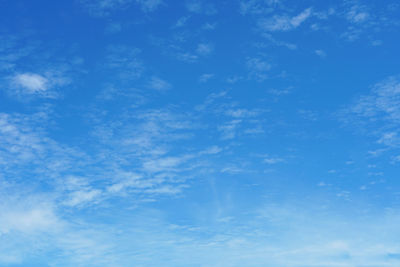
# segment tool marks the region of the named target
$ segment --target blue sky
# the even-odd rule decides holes
[[[326,1],[254,0],[211,1],[205,0],[86,0],[54,1],[0,0],[0,266],[116,266],[231,267],[236,266],[291,267],[391,267],[400,266],[400,180],[400,64],[400,4],[394,0],[367,1],[347,0]]]

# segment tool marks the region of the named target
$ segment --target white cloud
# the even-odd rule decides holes
[[[174,171],[176,167],[177,167],[188,159],[188,158],[184,156],[182,157],[166,157],[155,159],[149,160],[144,162],[143,165],[144,170],[148,172],[152,172],[170,171]]]
[[[43,74],[33,73],[29,72],[23,73],[16,73],[8,78],[8,89],[6,86],[5,90],[12,96],[26,99],[27,98],[35,97],[54,98],[58,96],[58,92],[57,89],[70,83],[70,80],[64,76],[64,72],[56,69],[47,71],[43,71]]]
[[[327,55],[325,51],[318,49],[319,50],[315,50],[315,54],[320,57],[323,58],[325,58]]]
[[[203,56],[206,56],[212,53],[213,49],[213,46],[210,44],[202,43],[198,45],[196,51],[199,54]]]
[[[259,21],[259,25],[262,30],[271,31],[287,31],[292,30],[298,27],[309,18],[311,17],[312,13],[312,8],[308,8],[296,16],[292,17],[286,16],[288,15],[278,16],[274,16],[271,18],[267,19],[263,19]]]
[[[137,3],[140,4],[141,7],[143,11],[148,12],[154,11],[155,10],[164,3],[163,2],[162,0],[136,0]]]
[[[208,154],[213,155],[211,154],[216,154],[220,153],[223,149],[217,146],[212,146],[205,150],[200,152],[200,154],[206,154],[206,155]]]
[[[369,94],[361,96],[350,108],[342,111],[341,118],[344,122],[349,123],[353,125],[357,125],[357,129],[361,130],[375,137],[377,143],[389,148],[394,147],[398,147],[400,144],[400,84],[398,77],[391,77],[373,86]],[[370,152],[371,155],[380,155],[383,150],[379,149],[374,152]]]
[[[160,91],[164,91],[170,89],[172,86],[168,82],[157,77],[153,76],[149,82],[148,85],[150,88]]]
[[[263,161],[268,164],[271,165],[279,163],[285,162],[285,160],[281,158],[265,158]]]
[[[230,109],[226,111],[225,112],[226,115],[236,118],[240,118],[253,117],[257,115],[258,113],[257,111],[245,109],[241,108],[243,109]]]
[[[137,48],[123,45],[113,45],[108,47],[108,53],[106,57],[106,66],[111,69],[116,70],[118,74],[120,79],[128,80],[135,79],[141,77],[145,69],[143,64],[139,57],[141,50]]]
[[[177,28],[185,26],[187,22],[190,18],[190,16],[186,16],[179,18],[177,22],[175,23],[174,27]]]
[[[362,23],[368,20],[370,16],[368,12],[366,11],[364,7],[356,5],[355,5],[350,8],[346,15],[347,20],[353,23],[360,24],[358,23]]]
[[[49,228],[56,227],[59,222],[57,217],[51,207],[41,205],[36,207],[28,207],[21,209],[13,207],[13,209],[0,211],[0,233],[7,233],[11,231],[16,231],[32,233],[32,232],[45,231],[49,230]]]
[[[282,0],[242,0],[239,7],[240,9],[240,13],[244,15],[249,14],[259,14],[270,13],[274,11],[276,7],[280,5],[281,1]]]
[[[224,139],[232,139],[236,137],[237,131],[238,126],[241,124],[242,120],[241,120],[235,119],[237,120],[232,120],[218,127],[218,129],[221,133],[221,138]]]
[[[204,73],[206,74],[202,74],[199,78],[199,81],[202,83],[204,83],[208,81],[214,77],[214,74]]]
[[[356,114],[360,116],[368,118],[368,117],[377,119],[378,117],[387,120],[394,122],[398,122],[400,119],[400,81],[395,77],[390,77],[384,81],[379,83],[374,86],[370,95],[367,95],[360,98],[355,105],[351,110]]]
[[[276,45],[277,46],[282,46],[287,48],[291,50],[295,50],[297,49],[297,45],[295,44],[282,41],[275,39],[272,35],[272,34],[264,32],[262,35],[265,38],[269,41],[267,44],[262,44],[262,46],[266,46],[272,44]]]
[[[399,155],[392,157],[392,163],[399,163],[400,161],[400,155]]]
[[[276,96],[286,95],[290,93],[291,92],[291,88],[280,89],[270,88],[272,89],[268,89],[268,93],[269,93]]]
[[[388,133],[383,133],[380,139],[377,141],[379,144],[383,144],[387,146],[396,146],[400,144],[400,137],[399,137],[397,132],[386,132]]]
[[[271,67],[270,63],[266,62],[266,61],[259,58],[248,58],[246,62],[247,67],[250,71],[250,76],[251,78],[255,78],[256,80],[261,81],[265,80],[268,76],[268,72],[271,68]]]
[[[97,17],[101,17],[110,15],[114,10],[123,8],[125,7],[133,1],[131,0],[80,0],[80,1],[90,14]]]
[[[216,23],[205,23],[202,27],[203,30],[214,30],[216,27]]]
[[[154,188],[146,189],[145,192],[151,194],[159,194],[174,195],[182,192],[181,187],[171,186],[165,185],[167,186],[163,186],[156,188]]]
[[[100,190],[94,189],[92,190],[87,190],[89,191],[84,190],[80,191],[75,191],[71,193],[66,201],[64,201],[64,204],[68,206],[74,206],[72,207],[84,205],[94,201],[99,197],[100,197],[102,192]]]
[[[206,3],[201,0],[191,0],[186,3],[186,7],[189,12],[201,14],[211,15],[215,15],[217,12],[217,10],[214,5],[210,3]]]
[[[375,40],[371,42],[371,45],[374,46],[380,46],[384,43],[383,42],[382,40]]]
[[[49,86],[49,80],[44,77],[40,75],[32,73],[24,73],[22,74],[16,74],[13,78],[12,80],[14,85],[18,87],[23,89],[25,93],[32,94],[39,93],[43,92],[47,90]]]
[[[197,55],[187,52],[182,52],[184,53],[178,53],[177,56],[178,59],[183,61],[192,63],[197,61],[198,57]]]

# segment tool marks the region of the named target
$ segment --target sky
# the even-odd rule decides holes
[[[218,0],[68,0],[0,0],[0,266],[57,267],[81,266],[186,267],[400,267],[400,63],[400,3],[395,0]]]

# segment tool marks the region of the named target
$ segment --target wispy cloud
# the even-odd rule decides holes
[[[281,158],[269,157],[270,158],[266,158],[263,160],[266,164],[273,165],[279,163],[285,162],[285,160]]]
[[[40,75],[32,73],[25,73],[21,74],[17,74],[13,77],[12,81],[14,86],[22,88],[26,93],[31,94],[39,93],[43,92],[47,90],[49,86],[49,80],[44,77]]]
[[[347,20],[348,20],[353,23],[362,23],[368,20],[370,16],[365,7],[358,5],[353,5],[347,13],[346,16]]]
[[[270,13],[274,11],[276,7],[281,5],[282,0],[242,0],[239,5],[240,9],[240,13],[244,15],[249,14],[261,14]]]
[[[190,0],[186,2],[186,7],[189,12],[208,15],[213,15],[217,14],[217,10],[214,4],[205,2],[206,1],[200,0]]]
[[[263,19],[259,21],[259,25],[260,29],[273,32],[274,31],[289,31],[297,28],[309,18],[310,18],[312,14],[312,10],[311,8],[307,8],[299,14],[295,16],[291,17],[287,15],[280,16],[276,15],[271,18],[265,19]]]
[[[203,74],[199,77],[199,81],[202,83],[205,83],[214,77],[214,74],[206,73],[204,74]]]
[[[318,50],[315,50],[315,54],[318,56],[322,58],[326,58],[327,55],[325,51],[320,49],[316,49]]]
[[[259,81],[263,81],[268,78],[269,71],[271,68],[271,64],[268,62],[260,58],[248,58],[246,62],[246,65],[250,72],[250,78],[253,78]]]
[[[142,10],[146,12],[150,12],[154,11],[158,8],[163,4],[163,1],[161,0],[136,0],[137,3],[141,6]]]
[[[202,43],[197,46],[196,51],[199,55],[206,56],[212,53],[213,49],[213,47],[211,44],[203,43]]]
[[[149,88],[160,91],[164,91],[169,89],[173,86],[166,81],[160,78],[153,76],[149,82],[148,85]]]
[[[80,3],[87,9],[90,14],[97,17],[101,17],[110,15],[113,11],[123,8],[124,8],[132,2],[132,0],[79,0]]]
[[[353,123],[358,123],[358,125],[362,127],[372,128],[375,130],[368,132],[377,136],[377,143],[388,146],[398,146],[400,143],[398,136],[400,127],[400,83],[397,77],[390,77],[385,80],[373,86],[369,94],[367,95],[361,96],[353,106],[346,110],[344,114],[350,114],[353,116],[341,117],[345,120],[349,120]]]
[[[63,73],[59,73],[55,71],[49,71],[42,74],[32,73],[28,72],[24,73],[16,73],[9,78],[8,90],[6,90],[11,96],[15,96],[21,99],[25,99],[32,97],[54,98],[58,96],[58,89],[70,83],[69,79],[63,76],[62,77]]]

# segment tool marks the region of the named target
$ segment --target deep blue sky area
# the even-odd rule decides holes
[[[333,1],[255,0],[210,1],[206,0],[83,0],[57,1],[0,0],[0,266],[222,267],[396,267],[400,266],[400,63],[400,4],[393,0],[337,0]]]

